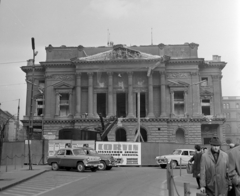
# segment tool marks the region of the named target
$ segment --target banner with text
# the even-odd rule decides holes
[[[110,154],[114,157],[117,162],[118,165],[141,165],[141,143],[135,142],[101,142],[97,141],[96,144],[96,151],[100,154]]]

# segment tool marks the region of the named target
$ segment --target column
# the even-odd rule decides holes
[[[189,73],[191,74],[191,80],[192,84],[191,82],[192,100],[192,113],[193,111],[192,115],[195,116],[200,116],[200,108],[199,110],[200,104],[200,95],[199,91],[200,89],[199,84],[200,86],[199,81],[199,76],[198,72],[193,72]]]
[[[76,87],[76,117],[80,117],[81,115],[81,73],[77,73],[76,75],[77,79],[76,84],[77,82]]]
[[[221,115],[221,106],[222,108],[221,103],[222,101],[221,100],[222,96],[221,98],[221,88],[220,83],[219,81],[221,76],[217,75],[212,75],[212,79],[213,91],[213,95],[214,93],[213,97],[214,105],[213,105],[215,113],[213,114],[218,116]]]
[[[184,116],[187,116],[188,112],[187,111],[187,91],[184,91]]]
[[[89,72],[87,73],[88,75],[88,116],[89,118],[93,118],[93,72]]]
[[[108,115],[107,115],[108,117],[113,116],[113,79],[112,72],[108,72],[107,75],[108,73]]]
[[[60,99],[59,94],[57,91],[55,94],[55,103],[56,101],[55,105],[56,103],[55,116],[59,116],[60,104]]]
[[[161,92],[161,113],[160,117],[164,117],[168,116],[166,114],[166,94],[165,89],[166,91],[166,85],[165,72],[160,72],[161,82],[161,90],[160,88]]]
[[[153,111],[153,84],[152,77],[152,73],[151,73],[148,78],[148,103],[149,111],[148,116],[149,118],[153,118],[155,117]]]
[[[72,115],[72,92],[70,92],[69,95],[69,114]]]
[[[171,117],[175,116],[174,111],[174,91],[170,91],[171,97]]]
[[[134,114],[133,113],[133,85],[132,76],[132,72],[128,72],[128,113],[127,118],[135,118]]]

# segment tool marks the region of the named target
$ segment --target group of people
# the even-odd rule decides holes
[[[210,142],[211,148],[203,151],[199,145],[195,145],[196,152],[193,157],[189,160],[189,163],[193,163],[192,169],[193,173],[193,177],[195,177],[197,181],[198,187],[202,193],[206,193],[209,196],[240,196],[240,146],[235,144],[230,145],[230,148],[228,152],[221,151],[221,143],[218,137],[213,137]]]

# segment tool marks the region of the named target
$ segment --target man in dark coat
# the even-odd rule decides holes
[[[200,179],[201,188],[201,192],[205,193],[209,196],[227,196],[229,183],[227,174],[229,165],[228,155],[220,149],[221,143],[218,137],[213,137],[210,142],[211,147],[206,153],[202,154],[201,164]]]
[[[229,157],[229,170],[228,175],[229,173],[229,179],[230,177],[234,190],[235,188],[235,194],[236,196],[240,196],[240,146],[236,145],[238,146],[234,145],[236,146],[231,149],[230,149],[228,153]]]
[[[198,189],[200,189],[201,188],[200,183],[200,166],[202,154],[201,149],[199,145],[195,145],[195,147],[196,153],[194,155],[189,161],[191,164],[194,160],[192,171],[193,169],[193,177],[195,177],[198,185]]]

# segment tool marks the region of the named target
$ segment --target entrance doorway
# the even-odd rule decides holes
[[[140,131],[142,137],[140,137],[140,142],[147,142],[148,140],[147,135],[147,131],[143,128],[141,126]],[[138,130],[136,130],[135,133],[136,136]]]

